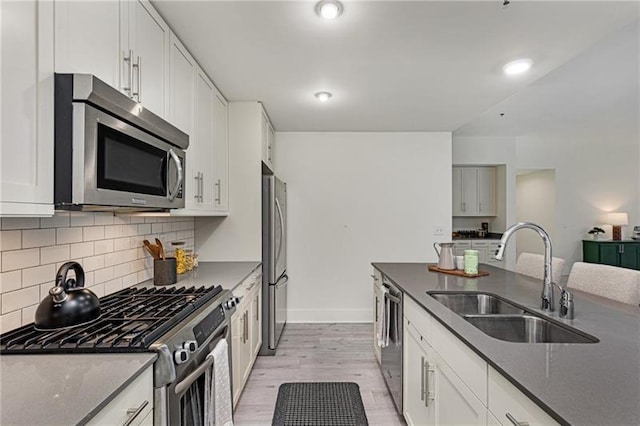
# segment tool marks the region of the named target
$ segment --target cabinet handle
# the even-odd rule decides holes
[[[248,340],[248,311],[245,311],[245,319],[246,317],[244,324],[244,339],[246,343]]]
[[[128,86],[122,86],[122,90],[128,92],[128,95],[131,99],[133,96],[132,92],[133,70],[132,61],[133,55],[133,51],[130,49],[127,56],[126,52],[123,52],[123,61],[127,63],[128,65]]]
[[[618,247],[620,247],[619,251],[622,255],[624,252],[624,245],[622,244]]]
[[[259,313],[259,298],[257,295],[255,298],[255,306],[256,304],[255,311],[255,318],[256,322],[259,321],[259,317],[258,319]]]
[[[466,212],[466,202],[463,202],[462,205],[462,211],[465,212]]]
[[[221,196],[221,180],[219,179],[217,179],[215,186],[216,186],[216,190],[217,196],[215,199],[215,200],[218,205],[220,204]]]
[[[139,416],[140,414],[145,408],[149,403],[149,402],[150,401],[146,400],[137,408],[133,408],[127,409],[126,413],[129,417],[127,419],[125,423],[123,423],[123,426],[127,426],[131,425],[135,418]]]
[[[204,202],[204,195],[203,197],[204,191],[204,174],[203,172],[199,172],[199,178],[200,182],[199,187],[199,194],[200,202]]]
[[[517,420],[516,420],[514,416],[507,412],[506,415],[507,419],[515,426],[529,426],[529,423],[527,422],[521,422]]]
[[[194,198],[197,200],[195,201],[199,201],[200,197],[200,176],[199,178],[200,173],[198,172],[196,176],[194,176],[194,178],[196,181],[196,192],[194,196]]]
[[[200,172],[200,201],[203,202],[204,202],[204,173],[202,172]]]
[[[421,391],[420,393],[421,397],[421,401],[425,401],[425,372],[424,374],[425,361],[424,357],[425,356],[421,357]]]
[[[268,162],[271,162],[271,150],[272,148],[269,144],[268,146]]]
[[[425,406],[428,407],[429,405],[429,400],[435,400],[435,392],[430,390],[429,381],[429,373],[431,373],[435,372],[435,369],[431,367],[431,364],[426,359],[425,366],[425,370],[426,374],[425,381]]]
[[[245,344],[245,332],[244,334],[245,326],[245,314],[243,314],[241,319],[242,325],[242,330],[241,343]]]
[[[479,203],[479,210],[480,212],[483,211],[483,207],[482,203]]]
[[[137,72],[137,88],[136,86],[137,91],[136,92],[132,92],[132,99],[135,95],[137,102],[141,103],[141,94],[140,81],[141,81],[140,77],[141,71],[140,72],[141,64],[141,60],[140,56],[137,56],[137,64],[135,61],[132,65],[132,69],[135,68]],[[133,91],[133,83],[131,83],[132,89]],[[132,72],[132,78],[133,76],[133,70]]]

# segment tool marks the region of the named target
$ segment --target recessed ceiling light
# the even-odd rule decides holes
[[[339,1],[333,0],[324,0],[317,3],[316,7],[316,11],[322,18],[329,19],[334,19],[339,16],[343,9],[342,5]]]
[[[510,75],[516,75],[524,73],[528,71],[531,67],[534,62],[530,59],[519,59],[508,63],[502,67],[505,74]]]
[[[314,96],[321,102],[327,102],[332,96],[332,94],[328,92],[316,92]]]

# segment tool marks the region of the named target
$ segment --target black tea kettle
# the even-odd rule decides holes
[[[100,317],[100,303],[98,297],[91,291],[84,288],[84,271],[78,262],[67,262],[61,266],[57,273],[55,286],[49,290],[49,295],[42,300],[35,313],[35,328],[39,330],[51,330],[72,327],[94,321]],[[75,274],[75,279],[67,277],[69,270],[73,270]]]

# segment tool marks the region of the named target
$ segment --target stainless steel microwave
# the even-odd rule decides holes
[[[55,74],[55,149],[54,198],[57,209],[68,210],[101,211],[117,210],[126,211],[162,211],[184,207],[185,151],[189,144],[188,135],[94,76],[86,74]]]

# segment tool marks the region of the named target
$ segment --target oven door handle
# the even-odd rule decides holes
[[[182,381],[177,384],[174,389],[175,394],[177,395],[181,394],[189,388],[205,371],[213,365],[214,361],[213,357],[207,357],[202,365],[201,365],[194,371],[190,374]]]
[[[173,190],[169,193],[167,197],[172,203],[178,194],[181,185],[183,181],[183,170],[182,165],[180,159],[174,151],[173,149],[169,149],[168,153],[170,157],[174,162],[176,166],[177,174],[177,180]]]

